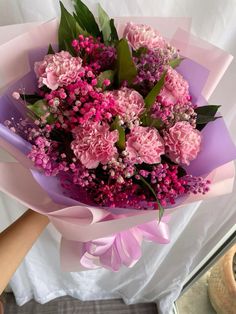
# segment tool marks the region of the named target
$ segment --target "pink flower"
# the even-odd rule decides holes
[[[188,83],[177,71],[170,67],[169,66],[166,74],[164,86],[158,96],[158,100],[163,103],[167,105],[174,105],[178,103],[183,104],[187,103],[190,99],[189,91],[189,87]]]
[[[107,92],[107,95],[112,95],[115,101],[115,105],[114,109],[118,115],[122,118],[124,122],[131,122],[137,120],[141,114],[144,110],[144,100],[141,94],[140,94],[135,90],[124,87],[120,89]]]
[[[147,127],[135,126],[137,127],[132,128],[130,133],[127,137],[126,149],[127,155],[127,159],[133,163],[139,163],[137,164],[143,163],[152,164],[159,163],[161,160],[160,156],[164,153],[164,144],[162,138],[158,132],[155,128]]]
[[[186,121],[181,121],[183,122],[178,122],[172,127],[164,134],[164,138],[167,154],[173,162],[180,164],[184,164],[189,165],[190,161],[196,158],[200,150],[201,139],[201,135],[199,131],[195,129]]]
[[[38,83],[39,87],[45,85],[52,90],[56,90],[60,86],[64,86],[76,81],[80,75],[82,68],[82,59],[78,57],[71,56],[69,52],[65,51],[60,52],[55,54],[50,54],[45,56],[43,61],[35,62],[34,69],[37,76],[39,78]]]
[[[16,92],[16,91],[12,93],[12,97],[17,100],[19,100],[21,97],[19,93],[20,92]]]
[[[140,24],[135,24],[131,22],[126,25],[124,32],[123,37],[125,37],[133,49],[136,50],[141,47],[146,47],[150,49],[155,49],[166,48],[167,44],[166,42],[160,34],[160,33],[149,26],[148,25]]]
[[[76,127],[73,131],[74,139],[71,144],[71,149],[73,150],[74,154],[86,168],[91,169],[96,168],[100,163],[105,164],[109,162],[112,158],[116,156],[117,150],[115,146],[114,146],[118,139],[118,130],[109,131],[109,125],[104,123],[105,124],[95,123],[88,123],[84,125]]]

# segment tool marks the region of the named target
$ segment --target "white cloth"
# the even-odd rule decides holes
[[[117,274],[103,269],[78,273],[61,273],[59,262],[59,234],[51,225],[46,229],[25,258],[23,262],[11,280],[10,285],[15,295],[17,303],[21,305],[33,298],[42,303],[63,295],[69,295],[84,300],[112,298],[123,298],[126,303],[148,302],[153,301],[158,303],[160,313],[170,314],[173,303],[178,297],[186,277],[211,250],[236,222],[236,213],[234,209],[236,198],[236,187],[233,194],[194,204],[181,209],[173,214],[170,224],[171,234],[171,243],[167,245],[158,245],[146,242],[143,248],[143,257],[132,269],[122,268]],[[171,0],[167,1],[155,0],[123,0],[115,1],[101,0],[100,3],[111,16],[140,16],[185,16],[194,18],[192,32],[226,50],[232,54],[236,54],[236,44],[235,40],[236,28],[236,2],[232,0],[202,0],[197,2],[193,0]],[[55,17],[59,12],[58,0],[0,0],[0,25],[46,20]],[[234,86],[236,79],[236,61],[233,62],[211,98],[211,103],[223,104],[222,112],[233,137],[236,143],[236,114]],[[25,210],[23,206],[1,194],[0,201],[0,231],[11,223]],[[97,0],[84,1],[94,9]],[[8,156],[1,151],[0,156],[1,160],[8,160]],[[67,8],[71,7],[70,0],[64,1]]]

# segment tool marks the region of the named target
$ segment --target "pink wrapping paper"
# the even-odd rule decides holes
[[[54,20],[48,22],[34,27],[28,32],[21,35],[1,45],[0,50],[0,58],[1,62],[0,73],[0,85],[2,90],[7,86],[13,82],[20,78],[24,75],[30,70],[28,58],[28,51],[40,47],[47,47],[49,43],[55,43],[57,40],[57,32],[58,22],[55,18]]]
[[[203,96],[208,100],[211,95],[233,59],[233,56],[224,51],[208,42],[201,39],[182,29],[178,29],[172,39],[170,43],[180,49],[181,54],[195,61],[203,66],[209,70],[209,76],[207,81],[202,92],[202,96]]]

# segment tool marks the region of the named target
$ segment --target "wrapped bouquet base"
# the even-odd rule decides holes
[[[173,208],[167,209],[164,216],[160,222],[158,222],[158,210],[152,210],[138,211],[131,210],[125,214],[111,214],[104,210],[99,210],[92,207],[77,205],[65,207],[64,205],[54,202],[35,180],[30,170],[18,163],[0,163],[1,180],[0,189],[10,196],[15,198],[26,206],[42,214],[47,215],[52,223],[62,235],[61,248],[61,266],[64,271],[79,271],[88,269],[92,269],[103,266],[114,271],[118,270],[122,264],[129,267],[133,266],[141,256],[141,247],[143,239],[162,244],[169,244],[170,238],[168,223],[172,212],[181,206],[185,206],[190,203],[204,199],[202,196],[196,197],[189,197],[184,204]],[[211,190],[205,198],[227,194],[232,192],[235,173],[234,163],[230,162],[216,169],[209,174],[212,184]],[[50,184],[46,185],[50,190]]]

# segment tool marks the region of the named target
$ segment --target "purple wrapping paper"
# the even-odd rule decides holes
[[[39,171],[35,170],[31,170],[31,172],[33,176],[40,186],[46,191],[53,201],[59,204],[63,204],[67,206],[72,206],[76,205],[81,204],[81,203],[64,195],[63,196],[63,191],[60,184],[59,180],[55,177],[48,177]]]
[[[195,103],[199,105],[202,105],[202,101],[203,101],[201,94],[202,91],[206,83],[207,79],[209,75],[209,71],[206,68],[190,59],[184,59],[181,63],[176,70],[189,82],[189,88],[193,103]]]
[[[205,175],[212,171],[214,169],[228,162],[236,159],[236,149],[234,144],[231,138],[228,130],[222,117],[208,124],[202,131],[202,137],[201,150],[196,159],[191,162],[189,166],[185,168],[188,173],[198,176]]]

